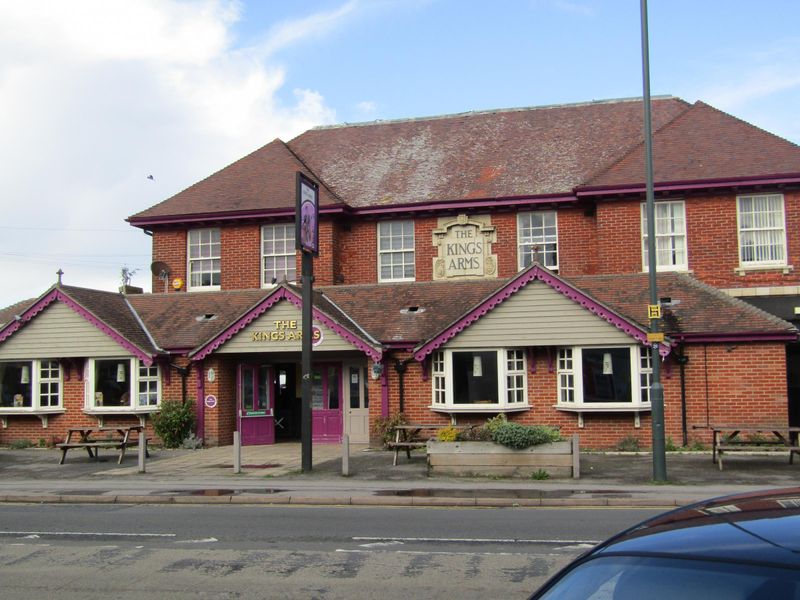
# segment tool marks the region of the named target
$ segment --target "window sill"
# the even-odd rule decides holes
[[[221,291],[222,287],[218,285],[216,286],[210,286],[188,287],[187,285],[186,292],[202,292]]]
[[[744,266],[741,266],[734,268],[734,273],[739,276],[744,276],[749,273],[768,272],[772,272],[779,271],[785,275],[791,274],[794,270],[793,265],[748,265]]]
[[[531,406],[529,404],[511,405],[485,404],[477,404],[473,405],[432,405],[428,407],[431,411],[446,413],[501,413],[518,412],[530,410]]]
[[[6,407],[0,409],[0,419],[3,429],[8,429],[8,416],[37,416],[42,422],[42,427],[46,429],[48,426],[49,415],[56,415],[66,413],[66,410],[62,408],[37,408],[39,409]]]
[[[597,412],[597,413],[650,412],[652,407],[648,404],[631,404],[623,405],[616,403],[611,405],[595,404],[557,404],[553,407],[561,411],[582,413]]]

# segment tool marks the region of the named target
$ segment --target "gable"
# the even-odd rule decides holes
[[[458,334],[446,344],[445,348],[496,348],[498,344],[506,346],[558,346],[635,343],[636,340],[605,320],[541,281],[533,281]]]
[[[0,359],[26,359],[130,355],[130,352],[117,343],[110,337],[88,322],[63,302],[57,301],[52,303],[7,339],[0,346]]]
[[[237,333],[215,352],[225,354],[263,352],[302,352],[302,327],[301,310],[289,301],[280,301]],[[313,347],[313,352],[350,351],[358,349],[317,319],[313,324],[322,332],[322,341]]]

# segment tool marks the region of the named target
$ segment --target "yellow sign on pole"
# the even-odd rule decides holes
[[[647,333],[647,341],[650,343],[664,343],[665,339],[665,334],[661,332],[655,333]]]
[[[648,319],[661,319],[661,307],[658,303],[654,305],[648,305]]]

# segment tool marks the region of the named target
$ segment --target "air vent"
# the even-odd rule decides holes
[[[425,312],[425,308],[417,306],[410,306],[400,310],[401,314],[418,314],[424,312]]]
[[[205,313],[207,314],[199,315],[195,317],[197,322],[204,322],[216,320],[219,316],[213,313]]]

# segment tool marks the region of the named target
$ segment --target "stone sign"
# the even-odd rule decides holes
[[[486,215],[469,217],[463,214],[454,219],[450,218],[439,219],[439,228],[433,231],[433,245],[438,248],[438,254],[433,260],[433,276],[435,280],[459,278],[497,278],[497,256],[490,253],[496,240],[496,228],[491,225],[490,217]]]

